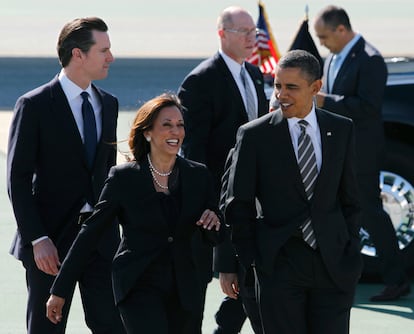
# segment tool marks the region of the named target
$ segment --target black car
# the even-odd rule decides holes
[[[388,58],[386,61],[389,73],[385,93],[383,107],[383,114],[385,137],[385,154],[379,181],[384,208],[390,216],[394,226],[407,270],[412,274],[414,273],[414,105],[412,100],[414,93],[414,58]],[[375,249],[366,230],[361,229],[362,252],[364,259],[364,278],[378,277],[380,266]]]

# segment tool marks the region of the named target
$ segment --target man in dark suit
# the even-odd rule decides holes
[[[186,137],[182,148],[184,156],[193,160],[205,163],[213,175],[214,179],[217,198],[219,197],[224,166],[228,152],[234,146],[236,133],[239,126],[264,114],[268,111],[267,102],[264,92],[263,76],[258,68],[244,61],[250,56],[254,48],[256,37],[256,26],[250,14],[240,7],[229,7],[222,12],[218,19],[217,26],[220,43],[220,49],[215,55],[199,64],[184,80],[178,93],[184,108],[184,116],[186,128]],[[237,297],[238,293],[237,261],[231,244],[229,242],[215,248],[215,271],[220,273],[220,281],[223,291],[232,297],[224,300],[216,316],[218,327],[215,333],[238,333],[246,318],[240,301]],[[212,247],[195,248],[197,262],[203,286],[203,299],[208,285],[212,277]],[[248,309],[252,309],[250,318],[254,329],[259,321],[254,299],[246,296],[244,306]],[[201,332],[202,315],[196,331]],[[240,288],[240,294],[243,300],[243,291],[248,289]]]
[[[59,36],[57,48],[62,69],[58,76],[46,84],[22,96],[17,101],[10,129],[7,164],[8,191],[17,223],[17,232],[11,248],[11,254],[21,261],[25,269],[28,293],[27,316],[28,334],[64,333],[73,292],[72,290],[64,311],[63,321],[56,327],[45,317],[45,306],[53,280],[68,250],[79,231],[81,223],[88,217],[100,193],[110,167],[116,163],[116,130],[118,111],[118,103],[116,98],[93,85],[90,81],[106,78],[112,58],[106,24],[100,18],[83,18],[73,20],[64,26]],[[110,270],[113,256],[119,243],[119,231],[115,225],[106,232],[86,269],[78,278],[86,322],[93,333],[123,333],[121,322],[112,297]]]
[[[275,74],[275,95],[280,104],[280,108],[257,120],[240,127],[229,173],[225,210],[226,220],[232,227],[232,239],[241,263],[246,268],[254,266],[259,290],[258,298],[265,334],[295,334],[316,333],[321,334],[348,333],[350,310],[362,266],[359,249],[358,199],[354,163],[353,126],[352,121],[317,108],[313,105],[313,99],[321,87],[319,61],[307,51],[296,50],[289,52],[280,59]],[[262,218],[256,219],[256,199],[261,204]]]
[[[384,140],[381,108],[387,77],[387,69],[383,58],[380,53],[359,34],[353,31],[347,14],[344,9],[333,6],[328,6],[319,13],[315,22],[315,31],[321,43],[331,51],[325,62],[324,71],[324,84],[318,98],[318,106],[333,112],[350,118],[354,121],[356,132],[357,178],[361,196],[361,223],[363,228],[367,230],[374,244],[383,267],[382,276],[386,287],[381,293],[371,298],[372,301],[387,301],[396,299],[409,293],[410,287],[404,271],[403,265],[394,228],[389,216],[383,209],[379,186],[379,173]]]

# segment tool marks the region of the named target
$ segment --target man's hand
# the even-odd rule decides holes
[[[47,317],[52,323],[57,324],[62,320],[62,312],[63,306],[65,302],[65,299],[52,294],[49,298],[46,304],[46,315]]]
[[[219,276],[219,281],[223,292],[229,297],[233,299],[237,299],[238,297],[239,291],[239,287],[238,278],[236,273],[221,273],[220,271]]]
[[[34,259],[38,269],[50,275],[56,276],[58,274],[60,263],[57,250],[55,246],[51,240],[48,238],[43,240],[42,240],[34,245],[33,248]]]

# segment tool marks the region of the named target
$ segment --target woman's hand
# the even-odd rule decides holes
[[[62,320],[62,312],[63,306],[65,302],[65,299],[52,294],[46,304],[46,310],[47,314],[46,315],[47,317],[52,323],[57,324]]]
[[[216,231],[219,231],[220,227],[220,222],[215,212],[208,209],[206,209],[203,213],[199,220],[196,223],[197,225],[209,230],[215,228]]]

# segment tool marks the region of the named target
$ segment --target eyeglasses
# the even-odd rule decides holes
[[[245,29],[236,29],[224,28],[222,29],[229,32],[236,33],[242,35],[246,37],[251,36],[257,36],[259,33],[259,29],[255,28],[249,30]]]

